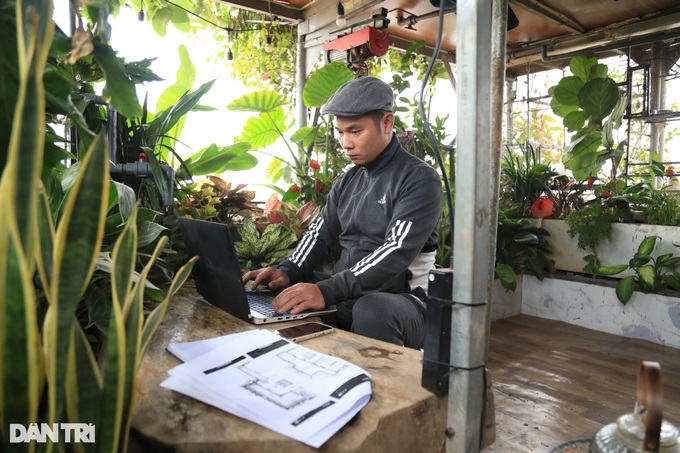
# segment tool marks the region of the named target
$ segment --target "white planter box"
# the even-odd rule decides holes
[[[658,236],[662,239],[657,241],[655,250],[651,256],[655,256],[670,253],[680,256],[680,248],[675,246],[671,243],[680,241],[680,227],[638,224],[613,223],[612,241],[603,240],[598,246],[597,251],[602,265],[627,264],[636,252],[641,241],[647,236]],[[555,252],[549,256],[555,261],[556,270],[582,273],[585,262],[583,258],[591,252],[577,249],[577,237],[572,238],[567,234],[568,226],[564,220],[543,220],[542,227],[550,233],[548,240]],[[620,278],[630,275],[634,275],[633,271],[628,270],[614,277]]]
[[[540,281],[533,276],[525,275],[522,279],[522,314],[563,321],[572,324],[626,337],[637,338],[680,349],[680,298],[656,294],[646,294],[636,291],[625,306],[617,299],[614,288],[581,282],[549,278]]]

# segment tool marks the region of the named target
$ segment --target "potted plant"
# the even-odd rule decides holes
[[[562,78],[556,86],[550,88],[549,92],[552,96],[551,107],[554,113],[563,119],[563,123],[569,132],[574,133],[562,156],[565,167],[570,170],[578,181],[584,181],[591,177],[589,184],[591,188],[593,179],[597,179],[598,173],[608,159],[611,163],[611,172],[610,179],[616,188],[617,169],[624,151],[625,139],[618,140],[618,135],[628,103],[627,97],[622,95],[614,79],[609,76],[609,68],[593,57],[578,56],[569,61],[572,75]]]

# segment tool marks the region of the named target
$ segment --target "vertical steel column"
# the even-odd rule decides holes
[[[649,108],[652,115],[662,113],[665,108],[665,79],[667,74],[664,70],[665,51],[667,50],[667,44],[660,42],[652,44],[652,58],[650,70],[650,97]],[[665,122],[652,121],[650,124],[650,152],[649,161],[652,162],[655,153],[660,163],[665,161]],[[659,187],[663,185],[663,178],[655,177],[655,186]]]
[[[457,7],[458,120],[458,133],[455,220],[453,307],[451,325],[451,374],[449,392],[448,418],[451,437],[447,443],[447,452],[475,452],[479,450],[484,402],[484,368],[488,351],[489,313],[494,272],[498,201],[499,169],[503,83],[505,66],[505,38],[507,18],[507,0],[460,0]]]
[[[306,49],[304,43],[306,35],[301,33],[300,27],[298,27],[298,36],[296,70],[296,122],[296,126],[298,129],[307,125],[307,110],[303,100],[303,92],[307,76],[307,65],[306,61],[307,55]]]

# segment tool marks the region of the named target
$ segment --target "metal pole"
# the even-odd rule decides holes
[[[453,300],[451,327],[451,362],[452,372],[450,377],[448,415],[450,437],[447,446],[447,452],[475,452],[479,451],[484,403],[484,369],[488,350],[489,310],[494,272],[497,214],[503,78],[496,73],[505,67],[505,38],[507,15],[507,0],[461,0],[458,4],[457,54],[458,74],[458,148],[456,185]]]
[[[298,129],[307,125],[307,110],[303,100],[303,92],[307,75],[307,66],[306,62],[307,54],[304,44],[306,36],[300,32],[300,28],[298,28],[297,60],[296,63],[296,125]]]

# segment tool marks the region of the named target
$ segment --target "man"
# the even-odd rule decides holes
[[[362,335],[417,349],[422,347],[424,334],[425,295],[429,271],[434,265],[438,237],[437,228],[442,208],[442,189],[439,175],[432,167],[402,149],[394,132],[393,91],[389,85],[373,77],[361,77],[342,85],[321,110],[321,114],[335,114],[335,126],[340,144],[355,165],[335,182],[329,194],[326,206],[311,225],[292,255],[278,265],[245,273],[243,283],[253,280],[253,285],[267,284],[271,288],[287,288],[274,299],[274,308],[280,313],[320,309],[336,304],[338,326]],[[337,240],[341,244],[342,252],[330,278],[313,283],[306,283]]]

